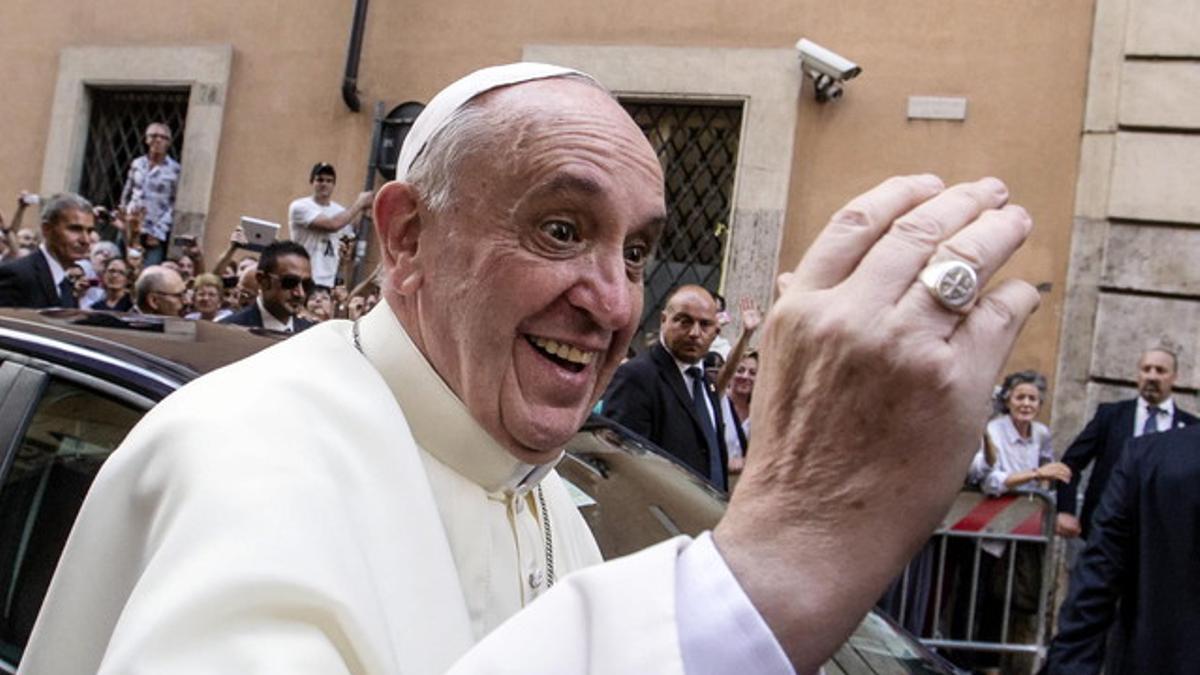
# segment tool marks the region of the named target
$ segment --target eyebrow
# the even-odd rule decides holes
[[[551,195],[561,195],[571,193],[581,193],[587,196],[595,196],[603,193],[604,189],[600,183],[589,176],[569,171],[565,171],[556,174],[549,180],[533,188],[522,201],[533,201]],[[664,203],[664,210],[637,224],[630,232],[636,234],[645,232],[647,241],[656,247],[666,226],[667,218]]]

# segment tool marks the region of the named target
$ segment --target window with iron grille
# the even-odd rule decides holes
[[[172,145],[167,154],[178,160],[182,153],[183,135],[189,96],[189,88],[167,88],[161,87],[141,89],[88,87],[91,107],[79,192],[95,204],[110,207],[117,207],[129,165],[133,159],[145,153],[144,134],[147,126],[153,122],[165,122],[172,130]]]
[[[672,289],[685,284],[701,285],[716,293],[720,285],[726,244],[728,240],[738,145],[742,120],[741,102],[667,103],[623,100],[622,104],[649,139],[663,167],[668,218],[659,248],[645,275],[643,316],[639,325],[639,334],[646,335],[658,331],[661,305]]]

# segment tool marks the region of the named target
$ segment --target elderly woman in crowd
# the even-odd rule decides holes
[[[231,310],[223,307],[224,283],[222,279],[214,274],[206,273],[195,277],[193,287],[192,306],[194,311],[186,314],[184,318],[192,320],[218,321],[232,314]]]
[[[133,304],[130,292],[130,281],[129,268],[124,258],[116,257],[107,261],[100,275],[100,282],[103,296],[86,306],[91,309],[123,312],[132,310]]]
[[[1067,482],[1071,481],[1071,471],[1065,464],[1053,461],[1050,432],[1046,426],[1035,419],[1039,413],[1046,389],[1046,379],[1034,370],[1010,373],[1005,379],[998,394],[1002,414],[988,423],[984,437],[984,444],[972,461],[970,479],[979,484],[985,493],[996,496],[1015,490],[1029,490],[1041,480]]]
[[[969,482],[978,483],[986,494],[996,497],[1012,492],[1029,492],[1040,486],[1042,481],[1070,482],[1072,472],[1064,463],[1054,461],[1049,428],[1036,420],[1046,393],[1046,379],[1035,370],[1010,373],[1005,377],[997,395],[1000,413],[987,424],[982,446],[974,458],[970,469]],[[1038,600],[1047,552],[1042,544],[1015,541],[1016,551],[1009,557],[1007,543],[992,540],[983,542],[982,549],[987,554],[977,560],[979,572],[978,639],[998,642],[1003,632],[1002,617],[1008,612],[1008,641],[1019,643],[1033,642],[1036,633]],[[981,657],[972,665],[985,668],[999,666],[1002,672],[1031,672],[1032,659],[1026,655],[1009,655],[1002,656],[998,665],[993,657]],[[959,608],[960,622],[966,617]],[[968,554],[962,551],[964,561]]]

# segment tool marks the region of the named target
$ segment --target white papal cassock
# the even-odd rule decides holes
[[[348,322],[329,322],[190,384],[154,407],[104,466],[80,513],[22,664],[22,673],[436,673],[451,669],[474,672],[682,672],[684,661],[676,628],[676,560],[689,543],[683,537],[562,580],[563,575],[599,562],[598,548],[555,472],[541,480],[552,526],[554,564],[560,580],[549,595],[529,605],[546,588],[545,551],[537,501],[526,486],[543,472],[519,463],[480,428],[411,342],[383,302],[360,322],[363,354],[354,348]],[[763,638],[764,624],[750,609],[752,627]],[[732,594],[743,610],[749,605],[734,582]]]

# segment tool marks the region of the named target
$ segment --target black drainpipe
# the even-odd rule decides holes
[[[354,112],[359,112],[361,108],[361,102],[358,94],[357,85],[358,68],[361,55],[368,0],[355,0],[354,13],[347,53],[345,69],[341,92],[343,100],[350,110]]]

